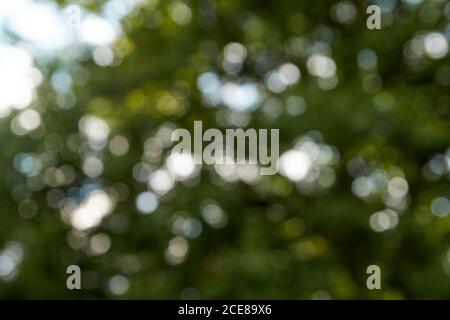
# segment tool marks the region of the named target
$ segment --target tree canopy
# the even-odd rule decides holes
[[[368,1],[273,1],[233,0],[23,1],[17,3],[33,3],[28,9],[6,10],[0,35],[0,168],[0,298],[100,298],[177,299],[181,298],[290,299],[366,299],[450,298],[450,145],[449,108],[450,62],[448,53],[450,4],[443,0],[374,1],[382,8],[380,31],[366,28]],[[181,159],[170,160],[171,134],[176,127],[192,131],[195,120],[202,120],[204,128],[280,129],[280,174],[266,176],[256,175],[254,166],[193,165]],[[82,290],[66,289],[66,267],[77,264],[82,269]],[[382,290],[367,290],[367,266],[379,265],[382,273]]]

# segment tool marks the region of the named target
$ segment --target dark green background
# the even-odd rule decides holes
[[[424,55],[413,63],[407,61],[404,51],[408,41],[427,32],[449,32],[449,4],[445,1],[425,1],[416,7],[397,0],[394,9],[383,14],[383,21],[393,20],[378,30],[368,30],[365,25],[367,2],[353,1],[357,11],[354,21],[348,24],[337,23],[330,13],[336,1],[308,1],[205,0],[184,2],[192,8],[192,20],[185,26],[176,25],[168,13],[172,1],[163,1],[155,7],[145,5],[123,20],[124,36],[115,44],[115,51],[124,52],[120,65],[99,68],[90,58],[68,63],[56,58],[39,65],[46,81],[38,88],[39,99],[35,104],[45,104],[42,114],[44,133],[18,137],[11,132],[9,124],[15,113],[0,120],[0,249],[10,241],[22,243],[25,256],[13,281],[0,281],[0,298],[167,298],[308,299],[321,296],[342,299],[450,298],[450,218],[434,216],[429,206],[436,197],[449,197],[449,171],[433,180],[424,176],[423,169],[434,155],[444,154],[450,145],[449,108],[449,56],[434,60]],[[278,94],[265,90],[264,99],[250,115],[249,128],[280,128],[280,153],[292,148],[296,139],[312,131],[320,132],[324,143],[336,147],[341,155],[335,168],[336,182],[329,188],[309,193],[300,192],[291,181],[280,175],[263,177],[257,184],[214,182],[220,179],[210,167],[204,166],[196,184],[180,183],[160,200],[160,207],[151,215],[139,215],[135,205],[136,195],[147,189],[146,184],[135,181],[132,175],[133,166],[142,161],[144,141],[155,134],[160,125],[167,122],[192,130],[194,120],[202,120],[205,128],[220,127],[215,117],[225,106],[209,107],[203,103],[195,81],[202,72],[213,71],[224,76],[222,65],[223,49],[229,42],[239,42],[247,48],[248,56],[240,73],[229,79],[250,77],[264,86],[264,74],[254,66],[258,58],[265,57],[269,70],[285,62],[295,63],[302,72],[301,82]],[[67,139],[78,132],[78,120],[87,113],[103,118],[110,124],[112,136],[119,132],[130,139],[130,151],[123,157],[113,156],[106,147],[103,156],[105,171],[96,182],[107,188],[120,181],[129,187],[129,199],[118,203],[114,212],[93,230],[85,233],[87,238],[101,232],[111,237],[111,250],[100,256],[89,255],[84,248],[76,250],[69,246],[66,238],[73,228],[63,222],[59,210],[48,207],[46,195],[52,188],[48,186],[37,192],[26,191],[26,177],[13,168],[13,159],[20,152],[44,153],[48,134],[57,134],[64,145],[56,151],[57,165],[68,164],[76,170],[77,176],[73,184],[57,187],[65,193],[86,183],[80,155],[67,147]],[[382,197],[376,196],[363,200],[352,194],[352,178],[347,169],[348,162],[358,156],[369,165],[363,175],[376,168],[386,170],[401,169],[409,185],[409,204],[394,229],[375,233],[368,224],[370,215],[385,208]],[[213,198],[229,216],[225,228],[215,229],[203,222],[203,232],[196,239],[188,239],[189,251],[185,261],[175,267],[167,263],[164,253],[173,234],[170,227],[173,216],[178,211],[201,220],[201,203]],[[311,45],[319,41],[327,43],[337,67],[338,84],[333,90],[323,90],[308,72],[306,63]],[[48,81],[54,71],[62,65],[75,75],[81,68],[89,73],[87,83],[73,87],[77,100],[73,108],[64,111],[56,105],[54,92]],[[285,112],[272,121],[266,121],[261,105],[269,98],[280,99],[284,111],[286,98],[300,94],[306,101],[306,112],[296,117]],[[167,114],[156,108],[156,101],[166,91],[179,97],[184,111]],[[66,290],[66,266],[78,264],[82,269],[83,291]],[[366,288],[366,266],[378,264],[382,271],[382,289],[371,291]],[[362,70],[357,63],[358,52],[368,47],[378,55],[378,66],[372,70]],[[108,289],[108,279],[117,274],[126,275],[131,288],[123,295],[115,296]],[[37,215],[26,220],[18,214],[18,203],[31,198],[38,206]],[[383,84],[369,93],[363,89],[362,81],[369,74],[378,74]],[[375,107],[374,99],[381,91],[393,97],[393,106],[386,110]],[[139,261],[140,269],[128,273],[119,262],[127,255],[132,255]],[[118,214],[128,225],[120,232],[111,227],[111,222]],[[307,44],[300,52],[292,49],[293,40],[300,38]],[[147,27],[156,11],[162,23],[154,28]],[[274,210],[282,211],[281,218],[274,222],[269,213]],[[88,6],[94,12],[100,5],[100,1]],[[131,49],[122,50],[125,42]]]

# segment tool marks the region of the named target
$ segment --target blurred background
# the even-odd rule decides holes
[[[15,0],[0,3],[0,298],[203,299],[411,299],[450,298],[450,125],[450,58],[450,3],[444,0],[316,1],[197,0],[159,0],[57,1]],[[190,157],[170,157],[170,133],[176,128],[193,129],[193,120],[203,120],[203,128],[280,128],[279,174],[260,177],[256,166],[195,165]],[[366,29],[366,7],[374,3],[382,8],[382,30]],[[66,289],[66,267],[78,264],[82,271],[82,291]],[[366,268],[373,264],[381,266],[382,290],[368,290]]]

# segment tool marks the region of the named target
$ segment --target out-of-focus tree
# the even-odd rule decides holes
[[[366,29],[366,1],[305,1],[203,0],[195,1],[79,1],[68,18],[68,2],[34,4],[24,25],[16,25],[12,12],[4,26],[0,51],[0,71],[14,69],[0,76],[1,183],[0,188],[0,297],[5,298],[317,298],[450,298],[450,191],[449,64],[450,4],[446,1],[397,0],[375,2],[382,7],[382,30]],[[170,158],[170,133],[177,127],[192,130],[194,120],[202,120],[204,128],[280,128],[280,175],[259,176],[255,166],[195,166],[190,158]],[[53,47],[38,37],[40,25],[52,27],[53,19],[63,20],[62,40]],[[83,291],[66,289],[66,267],[75,264],[81,266]],[[366,289],[366,267],[373,264],[382,267],[382,291]],[[29,103],[15,100],[14,83],[18,83],[20,98],[36,89]],[[39,7],[52,8],[54,17],[39,21]]]

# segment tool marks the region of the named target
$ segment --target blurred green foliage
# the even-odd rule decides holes
[[[391,1],[382,15],[382,30],[366,29],[366,1],[342,1],[356,10],[350,17],[336,12],[338,1],[293,1],[217,0],[183,1],[190,12],[173,13],[173,6],[182,2],[146,0],[122,20],[123,34],[113,43],[114,64],[100,67],[91,57],[92,48],[77,42],[55,57],[37,64],[45,78],[31,107],[39,111],[42,121],[39,128],[19,137],[9,126],[18,110],[1,120],[0,251],[13,241],[23,247],[23,258],[11,280],[0,278],[0,298],[125,298],[154,299],[169,298],[308,299],[312,298],[365,299],[450,298],[450,221],[448,212],[433,212],[433,200],[442,199],[441,210],[448,209],[450,148],[449,107],[449,55],[434,59],[420,44],[430,31],[449,36],[450,7],[447,1]],[[162,166],[170,148],[164,147],[160,155],[148,156],[148,138],[160,137],[161,129],[179,127],[192,130],[194,120],[202,120],[204,127],[230,127],[243,118],[245,128],[280,128],[280,153],[293,148],[297,139],[307,136],[319,144],[332,146],[340,158],[327,169],[333,179],[329,185],[304,188],[281,175],[259,177],[256,181],[226,181],[210,166],[204,166],[196,177],[178,183],[166,194],[159,196],[159,206],[150,216],[138,213],[135,197],[149,188],[146,181],[137,181],[133,173],[147,165],[151,172]],[[257,83],[262,98],[252,111],[233,111],[222,103],[209,106],[198,86],[198,78],[206,72],[212,72],[224,81]],[[87,184],[108,191],[116,200],[114,211],[93,228],[79,232],[64,219],[62,199],[72,198],[81,201]],[[106,120],[110,128],[109,139],[119,134],[127,138],[130,150],[123,156],[114,155],[108,146],[92,152],[79,128],[81,118],[87,114]],[[369,183],[373,173],[407,182],[407,193],[400,203],[389,203],[386,189],[361,196],[355,195],[356,180]],[[288,61],[301,69],[301,81],[276,93],[267,86],[268,73]],[[75,105],[64,109],[51,82],[52,73],[63,67],[72,76]],[[336,65],[334,85],[312,75],[307,60],[316,52],[332,58]],[[18,172],[13,163],[20,153],[35,154],[45,163],[37,179]],[[230,42],[244,45],[247,56],[238,72],[224,70],[224,49]],[[389,230],[375,232],[369,222],[372,215],[389,207],[399,222]],[[227,216],[226,225],[214,228],[202,217],[205,201],[217,204]],[[66,266],[73,264],[81,266],[83,290],[66,290]],[[191,237],[174,233],[176,217],[202,224],[201,234]],[[366,268],[373,263],[382,269],[382,291],[366,289]],[[83,160],[90,152],[102,160],[102,175],[90,178],[83,169]],[[172,239],[189,248],[181,263],[170,263],[167,249]],[[111,241],[106,253],[92,254],[92,238],[99,234]],[[67,184],[58,181],[54,169],[66,164],[76,176]],[[291,96],[303,97],[306,107],[297,114],[289,112],[288,101]],[[124,286],[124,278],[111,278],[118,275],[126,277],[130,287],[117,296],[111,286]],[[365,70],[361,50],[376,54]],[[103,4],[86,1],[86,8],[97,11]],[[70,60],[63,57],[79,51],[80,55]]]

